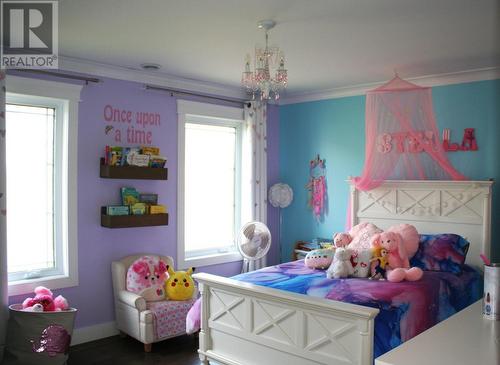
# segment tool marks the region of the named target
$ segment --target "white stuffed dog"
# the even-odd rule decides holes
[[[336,249],[333,262],[328,269],[326,275],[328,279],[337,278],[344,278],[350,276],[348,275],[353,275],[354,271],[353,267],[350,260],[353,253],[354,252],[350,249],[340,247]]]

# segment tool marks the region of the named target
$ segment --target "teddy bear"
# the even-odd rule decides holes
[[[462,143],[460,149],[463,150],[468,151],[466,150],[475,151],[478,149],[474,131],[474,128],[465,128]]]
[[[168,299],[181,301],[186,300],[193,298],[194,293],[195,289],[195,285],[193,280],[191,276],[195,269],[194,267],[190,268],[186,271],[174,271],[173,268],[168,265],[167,266],[169,277],[165,284],[165,288],[167,295]]]
[[[354,277],[367,277],[369,273],[370,260],[372,255],[370,240],[373,235],[374,235],[383,231],[372,223],[367,222],[363,222],[354,226],[347,232],[342,232],[336,233],[333,237],[335,247],[347,247],[352,250],[351,263],[354,270]]]
[[[167,278],[167,265],[160,259],[154,256],[142,256],[133,263],[129,268],[127,272],[127,290],[135,293],[145,298],[146,301],[156,301],[163,300],[165,297],[164,284]]]
[[[69,307],[67,300],[62,296],[60,295],[53,299],[53,294],[51,290],[43,286],[39,286],[34,289],[35,297],[31,298],[31,297],[25,299],[22,304],[23,311],[41,312],[43,311],[47,312],[67,310]]]
[[[350,261],[353,253],[349,248],[340,247],[335,250],[334,258],[332,263],[328,269],[326,275],[326,277],[330,279],[335,278],[344,278],[354,274],[354,270]]]
[[[344,247],[348,245],[352,240],[352,238],[350,234],[345,232],[342,232],[334,234],[333,239],[335,248],[336,247]]]
[[[387,254],[386,277],[388,281],[395,282],[399,282],[404,280],[413,281],[419,280],[423,274],[422,269],[415,267],[410,268],[409,260],[416,252],[418,248],[419,237],[415,227],[407,224],[403,224],[391,227],[388,230],[373,236],[371,241],[373,248],[378,249],[383,248],[387,250]]]

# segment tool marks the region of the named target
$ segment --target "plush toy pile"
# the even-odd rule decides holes
[[[372,246],[381,252],[385,252],[385,256],[381,259],[378,259],[378,264],[373,265],[372,270],[383,275],[384,273],[388,281],[395,282],[399,282],[403,280],[414,281],[418,280],[423,276],[423,271],[417,267],[410,268],[409,259],[414,256],[418,249],[419,237],[415,227],[407,224],[400,224],[402,225],[393,226],[384,232],[374,235],[371,240]],[[380,267],[383,262],[385,267],[380,270]]]
[[[327,262],[331,261],[326,274],[328,278],[341,278],[352,277],[376,279],[397,282],[404,280],[414,281],[420,279],[423,274],[422,269],[415,267],[411,268],[409,261],[418,250],[419,236],[415,227],[407,224],[395,225],[384,231],[373,224],[364,222],[355,226],[348,232],[342,232],[334,235],[334,247],[328,250],[328,254],[325,249],[312,251],[306,256],[305,265],[311,268],[325,268]]]
[[[53,294],[51,290],[43,286],[39,286],[34,289],[35,296],[32,298],[30,297],[25,299],[22,304],[23,311],[42,312],[48,312],[68,310],[69,306],[68,301],[61,295],[60,295],[53,299]]]
[[[127,282],[126,284],[127,290],[135,293],[143,297],[149,302],[159,301],[167,299],[174,300],[185,300],[190,299],[194,296],[195,285],[191,275],[194,271],[194,267],[184,271],[179,271],[175,272],[171,266],[165,264],[160,258],[152,256],[142,256],[132,263],[127,272]]]

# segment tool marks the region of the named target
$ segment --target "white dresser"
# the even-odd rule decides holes
[[[500,365],[500,321],[494,321],[482,318],[482,299],[465,309],[385,354],[375,359],[375,365]]]

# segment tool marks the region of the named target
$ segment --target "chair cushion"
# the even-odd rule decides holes
[[[196,299],[185,300],[187,301],[169,301],[169,300],[154,302],[148,302],[147,307],[153,314],[155,321],[154,325],[156,338],[158,339],[180,335],[186,333],[186,316]]]

